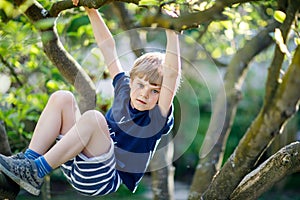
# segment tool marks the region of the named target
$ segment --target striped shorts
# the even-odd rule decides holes
[[[114,144],[112,140],[111,145],[109,152],[98,157],[88,158],[83,154],[77,155],[74,159],[70,160],[62,165],[61,168],[63,173],[66,177],[69,183],[80,193],[84,195],[95,196],[100,195],[104,195],[115,192],[119,187],[121,183],[121,179],[115,167],[116,163],[114,153]]]

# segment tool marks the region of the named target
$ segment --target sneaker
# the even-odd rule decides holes
[[[23,152],[20,152],[18,153],[8,157],[9,158],[17,160],[20,159],[25,159],[26,158]]]
[[[0,170],[18,184],[24,189],[30,193],[37,196],[39,195],[41,187],[42,186],[44,181],[43,178],[39,178],[38,175],[37,168],[33,160],[27,159],[28,158],[20,159],[15,159],[1,155],[0,156]]]

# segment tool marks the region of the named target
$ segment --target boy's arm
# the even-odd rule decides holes
[[[166,30],[167,40],[166,52],[165,61],[163,67],[163,80],[158,103],[159,106],[163,115],[167,116],[169,111],[175,95],[178,88],[181,75],[181,67],[180,56],[179,41],[178,36],[175,32],[170,30]]]
[[[116,50],[115,41],[110,31],[106,25],[99,12],[95,9],[84,8],[86,9],[86,10],[91,23],[96,41],[104,57],[105,64],[107,65],[110,75],[112,79],[119,73],[123,71],[119,59],[118,59]]]

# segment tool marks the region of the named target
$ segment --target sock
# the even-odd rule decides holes
[[[45,156],[41,156],[33,161],[35,162],[35,163],[37,167],[38,173],[38,175],[41,179],[42,178],[46,175],[50,173],[52,171],[52,167],[48,164],[44,157]]]
[[[24,154],[26,158],[33,160],[34,160],[41,156],[40,154],[28,148],[25,152]]]

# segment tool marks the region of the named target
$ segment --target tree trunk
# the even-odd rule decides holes
[[[170,132],[168,136],[163,136],[161,141],[157,148],[158,149],[160,149],[160,147],[164,147],[164,151],[156,151],[153,158],[150,163],[150,164],[152,183],[153,199],[156,200],[174,200],[174,176],[175,168],[172,164],[172,160],[174,152],[174,149],[173,142],[171,142],[172,136]]]
[[[235,116],[237,105],[241,97],[241,88],[247,73],[248,63],[258,54],[265,49],[273,42],[269,34],[280,24],[276,23],[271,23],[268,27],[250,41],[241,49],[237,52],[229,64],[227,68],[225,79],[224,77],[225,93],[220,91],[215,103],[213,111],[213,116],[210,123],[209,129],[208,129],[201,149],[199,153],[199,160],[193,180],[190,191],[189,199],[199,199],[204,191],[206,190],[216,172],[220,169],[228,136]]]
[[[5,175],[0,171],[0,199],[7,199],[12,200],[10,199],[15,199],[18,194],[20,190],[20,188],[18,184],[17,184]],[[0,154],[6,155],[7,156],[11,155],[11,151],[6,133],[4,125],[2,121],[0,121]]]
[[[44,178],[44,183],[41,189],[42,199],[45,200],[50,200],[51,198],[51,179],[50,175],[46,175]]]
[[[288,120],[296,113],[299,106],[300,94],[299,95],[300,75],[300,47],[299,45],[295,52],[292,62],[283,78],[281,83],[277,89],[273,100],[266,110],[262,108],[260,113],[249,128],[244,137],[240,141],[239,145],[231,156],[226,162],[218,174],[216,175],[208,189],[203,195],[203,199],[228,199],[233,191],[244,177],[246,175],[251,171],[261,154],[268,146],[277,134],[281,133]]]
[[[299,73],[299,68],[295,67],[299,64],[297,57],[299,57],[299,47],[294,56],[293,63],[289,68],[282,81],[283,82],[277,80],[280,79],[279,72],[282,66],[283,54],[276,46],[273,61],[269,69],[268,78],[266,86],[266,92],[264,104],[259,114],[252,124],[234,152],[212,182],[212,183],[202,197],[205,199],[217,198],[224,199],[228,198],[244,176],[252,170],[261,155],[274,139],[275,135],[281,132],[289,118],[295,113],[298,105],[299,95],[294,95],[297,90],[293,85],[300,81],[293,75]],[[294,17],[296,12],[299,7],[299,1],[291,1],[288,10],[288,14],[286,19],[280,27],[285,41],[291,26],[295,18]],[[288,98],[287,102],[284,101]]]
[[[8,140],[8,138],[6,134],[5,126],[3,121],[0,121],[0,153],[4,155],[8,156],[12,154]]]

